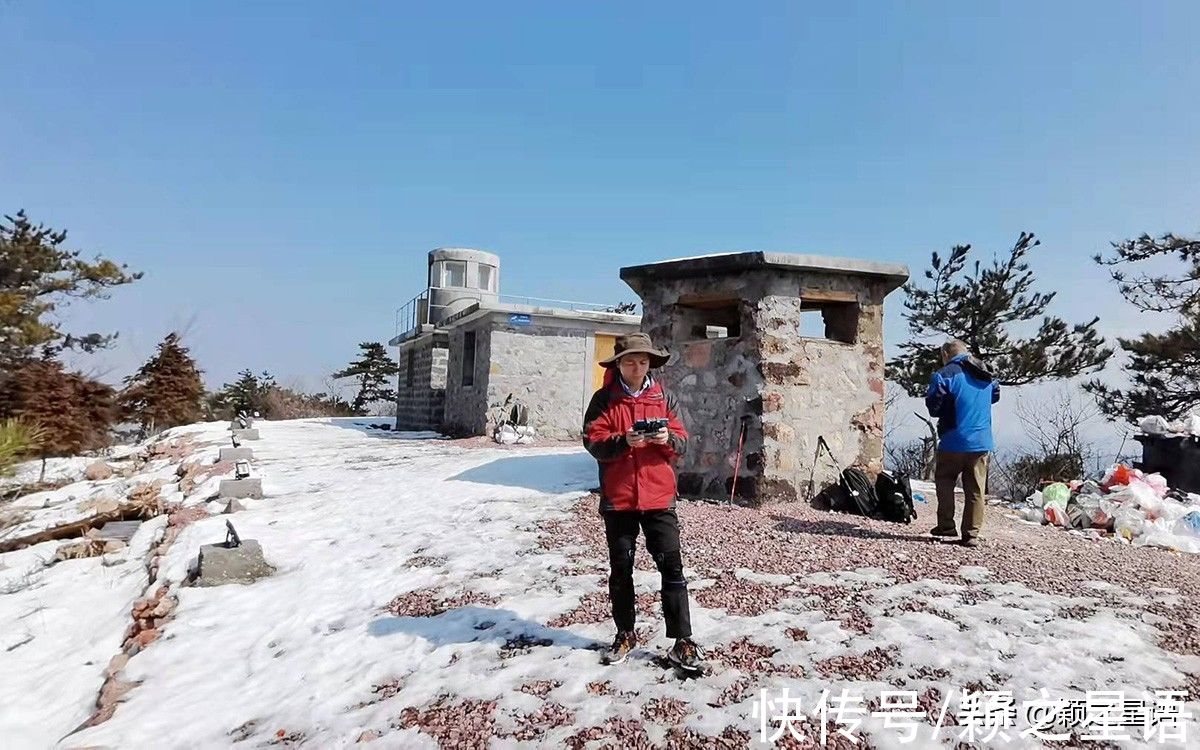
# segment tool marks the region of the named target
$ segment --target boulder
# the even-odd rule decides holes
[[[84,474],[84,478],[89,481],[101,481],[109,479],[114,475],[114,471],[108,464],[103,461],[97,461],[88,465],[85,469]]]
[[[241,540],[239,546],[229,546],[225,543],[205,545],[201,547],[194,569],[193,585],[203,587],[223,585],[233,583],[250,583],[274,573],[274,568],[265,561],[260,544],[255,540]]]

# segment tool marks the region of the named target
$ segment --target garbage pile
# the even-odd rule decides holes
[[[494,431],[493,438],[496,442],[505,445],[517,444],[526,445],[533,444],[536,433],[535,429],[531,426],[525,425],[514,425],[506,423],[500,426]]]
[[[1141,418],[1138,423],[1139,428],[1143,434],[1158,436],[1193,436],[1200,437],[1200,414],[1194,413],[1175,421],[1170,421],[1159,415],[1152,415]]]
[[[1087,481],[1051,484],[1030,496],[1020,516],[1026,520],[1102,535],[1112,534],[1119,539],[1137,546],[1157,546],[1183,552],[1200,553],[1200,496],[1171,491],[1162,475],[1145,473],[1118,463],[1110,468],[1101,482]]]

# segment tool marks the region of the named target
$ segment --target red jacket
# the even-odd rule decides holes
[[[601,510],[632,511],[666,510],[673,507],[677,492],[674,460],[685,452],[688,435],[679,417],[675,398],[666,392],[657,380],[636,397],[628,395],[617,378],[610,376],[605,378],[605,386],[594,394],[586,412],[583,438],[585,448],[599,461],[601,489]],[[625,434],[640,419],[668,418],[668,445],[646,444],[635,450],[626,443]]]

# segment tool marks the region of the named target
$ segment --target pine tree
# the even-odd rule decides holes
[[[362,353],[359,359],[351,363],[344,369],[333,374],[334,379],[351,378],[358,378],[358,390],[351,402],[351,407],[355,414],[364,414],[366,404],[377,401],[393,401],[396,397],[395,390],[388,387],[389,380],[399,373],[399,365],[389,357],[382,343],[376,342],[364,342],[359,344]]]
[[[204,389],[201,375],[187,349],[181,345],[179,335],[172,331],[158,346],[157,353],[141,366],[135,374],[125,379],[125,387],[118,399],[125,419],[140,424],[142,435],[201,420]]]
[[[912,396],[923,394],[933,373],[941,367],[939,345],[949,338],[960,339],[997,374],[1001,385],[1018,386],[1051,379],[1065,378],[1101,369],[1112,353],[1096,329],[1098,318],[1073,326],[1058,318],[1043,315],[1056,294],[1033,291],[1035,279],[1026,259],[1030,250],[1040,244],[1031,233],[1023,232],[1006,258],[994,257],[989,266],[975,260],[968,272],[967,262],[971,245],[955,246],[945,261],[935,251],[925,277],[931,284],[929,289],[910,282],[906,286],[905,315],[912,339],[899,345],[902,354],[887,363],[889,379],[901,385]],[[1016,337],[1011,329],[1041,317],[1037,330],[1027,338]]]
[[[0,383],[0,418],[17,418],[41,431],[36,452],[43,462],[43,478],[46,458],[53,456],[68,456],[103,447],[107,444],[109,431],[116,417],[114,392],[111,387],[77,373],[66,372],[56,360],[31,360],[10,371]]]
[[[1120,338],[1117,343],[1130,357],[1124,371],[1131,381],[1127,389],[1109,386],[1094,380],[1084,385],[1096,398],[1109,419],[1136,422],[1140,417],[1155,414],[1174,420],[1200,407],[1200,238],[1187,238],[1168,233],[1156,239],[1147,235],[1113,244],[1113,254],[1106,258],[1098,254],[1093,260],[1108,268],[1122,295],[1139,310],[1150,313],[1169,314],[1174,318],[1169,328],[1161,333],[1145,333],[1136,338]],[[1178,273],[1146,273],[1130,276],[1123,269],[1134,264],[1147,263],[1160,267],[1173,256],[1184,266]]]
[[[64,249],[67,233],[32,224],[22,210],[14,216],[5,216],[0,225],[0,369],[11,369],[21,362],[32,359],[39,350],[46,359],[69,347],[91,352],[107,346],[116,336],[96,333],[78,335],[62,332],[56,311],[72,299],[105,299],[111,288],[138,280],[143,274],[127,272],[127,267],[97,256],[92,262],[80,259],[81,252]]]
[[[274,377],[265,371],[256,377],[249,368],[238,373],[238,380],[233,383],[227,383],[208,399],[208,407],[216,415],[226,418],[231,418],[241,413],[267,415],[267,395],[276,386]]]

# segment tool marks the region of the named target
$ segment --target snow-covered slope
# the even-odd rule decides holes
[[[596,747],[608,743],[740,747],[758,738],[758,691],[788,686],[809,705],[823,688],[877,698],[882,690],[910,688],[921,692],[923,717],[930,697],[981,680],[1016,691],[1018,702],[1037,687],[1083,699],[1085,690],[1166,688],[1187,684],[1200,670],[1198,657],[1159,647],[1160,619],[1137,608],[1177,596],[1166,588],[1137,592],[1081,579],[1057,596],[997,577],[963,549],[923,552],[930,544],[884,531],[836,536],[808,520],[780,517],[796,509],[747,510],[681,506],[697,636],[713,655],[715,675],[683,683],[651,661],[665,645],[655,597],[659,576],[642,560],[637,573],[645,646],[625,666],[601,667],[595,650],[612,638],[604,597],[604,553],[593,509],[580,501],[596,482],[596,463],[576,448],[498,449],[364,429],[347,419],[257,423],[263,440],[251,444],[266,495],[232,516],[214,515],[183,527],[151,583],[143,559],[164,521],[146,524],[122,554],[41,567],[55,542],[0,556],[0,616],[5,648],[0,686],[0,733],[18,747],[51,747],[91,714],[108,659],[120,649],[133,599],[166,584],[179,603],[159,638],[130,659],[124,678],[137,683],[107,722],[71,735],[61,747],[344,747],[370,741],[381,747]],[[223,541],[228,517],[244,539],[256,539],[276,573],[253,584],[202,588],[180,586],[201,544]],[[879,717],[867,717],[859,730],[873,747],[952,747],[950,733],[933,740],[928,721],[911,744]],[[789,545],[817,538],[844,553],[846,564],[825,565],[825,554],[792,569],[771,562],[775,553],[805,554]],[[223,424],[180,428],[195,447],[191,459],[211,461],[226,435]],[[201,506],[215,490],[215,476],[172,499]],[[867,547],[914,576],[864,564]],[[151,465],[146,476],[169,474],[166,465]],[[1016,739],[1009,746],[1040,746],[1036,740]],[[850,526],[828,515],[830,529]]]

